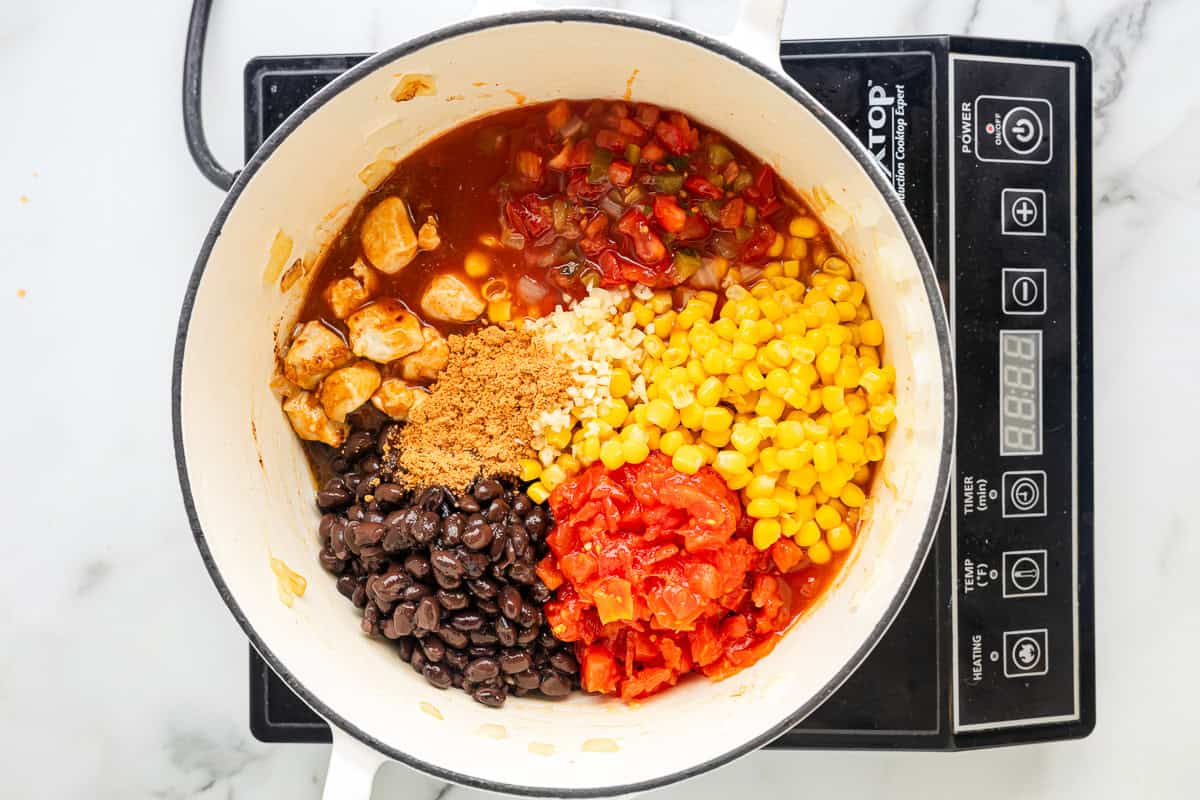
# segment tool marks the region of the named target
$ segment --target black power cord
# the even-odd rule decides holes
[[[208,22],[211,10],[211,0],[194,0],[190,17],[185,49],[182,92],[182,103],[185,134],[189,151],[198,168],[207,179],[223,191],[228,191],[237,175],[223,168],[211,151],[204,133],[201,105],[201,91],[203,56]]]

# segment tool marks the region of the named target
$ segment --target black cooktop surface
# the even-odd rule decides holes
[[[781,45],[785,70],[837,115],[866,144],[904,201],[934,262],[955,333],[959,415],[954,488],[929,557],[903,609],[873,653],[839,690],[800,725],[768,746],[774,748],[894,748],[944,750],[1082,737],[1094,726],[1092,559],[1091,273],[1091,64],[1080,47],[949,37],[788,42]],[[305,100],[365,55],[257,57],[245,69],[245,144],[247,157]],[[329,742],[329,728],[250,650],[250,726],[259,740],[279,742]]]

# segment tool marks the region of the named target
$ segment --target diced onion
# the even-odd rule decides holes
[[[622,205],[606,194],[600,198],[599,203],[600,208],[609,216],[614,219],[620,217],[624,210]]]
[[[516,295],[522,302],[528,306],[537,306],[550,292],[550,288],[526,275],[523,275],[519,280],[516,287]]]
[[[509,294],[509,290],[507,280],[503,278],[490,278],[483,286],[481,292],[484,298],[490,302],[501,300],[507,298]]]
[[[506,228],[503,232],[499,242],[508,248],[519,250],[523,249],[525,245],[525,239],[524,235],[514,230]]]

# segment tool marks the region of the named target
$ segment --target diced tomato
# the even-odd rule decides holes
[[[603,129],[596,132],[595,141],[596,146],[617,152],[623,151],[630,140],[626,135],[612,130]]]
[[[536,240],[553,227],[553,217],[549,204],[541,200],[536,194],[531,193],[524,196],[518,201],[510,201],[505,204],[505,214],[512,227],[521,233],[529,240]]]
[[[659,270],[628,259],[610,248],[601,252],[597,260],[602,276],[602,286],[618,286],[639,283],[654,288],[667,288],[675,285],[676,281],[670,269],[670,262],[665,262]]]
[[[653,212],[656,219],[665,231],[676,233],[682,230],[687,220],[687,214],[679,205],[676,197],[671,195],[660,195],[654,196]]]
[[[720,220],[721,227],[732,230],[740,226],[743,220],[745,207],[745,203],[742,198],[738,197],[727,202],[721,211]]]
[[[583,230],[585,238],[591,239],[601,237],[607,230],[609,226],[609,217],[602,212],[597,212],[586,224]]]
[[[611,622],[634,619],[634,604],[629,581],[618,577],[609,577],[599,582],[593,591],[593,597],[598,615],[602,624],[607,624]]]
[[[518,173],[534,182],[540,182],[543,176],[543,157],[535,152],[528,150],[520,150],[516,156],[516,165]]]
[[[557,566],[553,557],[548,555],[539,562],[536,568],[536,573],[544,585],[552,591],[558,589],[563,583],[565,578]]]
[[[612,161],[609,167],[608,172],[609,181],[615,186],[623,188],[629,186],[632,181],[634,168],[629,162],[620,159]]]
[[[588,170],[584,168],[576,168],[571,171],[566,191],[569,197],[579,200],[590,202],[598,199],[610,190],[607,180],[602,180],[598,183],[593,183],[588,180]]]
[[[584,139],[575,143],[572,149],[568,166],[574,168],[590,166],[594,150],[594,145],[591,139]]]
[[[646,104],[640,104],[637,108],[635,116],[636,120],[645,128],[653,127],[660,117],[661,111],[657,106]]]
[[[628,209],[618,222],[617,229],[631,240],[635,254],[642,263],[648,265],[656,264],[664,260],[667,255],[667,250],[661,239],[651,230],[647,218],[638,208]]]
[[[645,129],[636,122],[630,119],[624,118],[619,121],[617,128],[618,132],[626,137],[633,142],[639,142],[645,137],[646,133]]]
[[[589,553],[580,551],[568,554],[559,560],[559,568],[563,575],[574,584],[578,585],[587,584],[597,572],[596,558]]]
[[[691,175],[684,180],[684,188],[693,193],[702,197],[713,199],[717,199],[723,196],[722,190],[705,178],[697,175]]]
[[[705,219],[698,214],[688,214],[684,225],[676,235],[677,240],[682,241],[697,241],[706,238],[711,231],[711,227]]]
[[[756,176],[753,185],[758,194],[758,196],[765,200],[773,199],[776,195],[775,184],[775,172],[769,165],[763,165]]]
[[[684,155],[696,149],[699,144],[699,132],[691,127],[686,117],[678,112],[672,112],[668,121],[660,120],[655,126],[655,132],[658,137],[671,152],[676,155]]]
[[[742,259],[748,262],[764,259],[768,250],[775,240],[776,232],[771,226],[765,223],[757,223],[749,239],[742,246]]]
[[[602,646],[594,645],[587,647],[581,660],[582,664],[581,684],[586,691],[606,694],[615,691],[619,677],[616,661],[608,650]]]
[[[641,157],[641,161],[649,163],[657,163],[662,161],[666,156],[666,149],[657,139],[653,139],[642,148]]]
[[[556,132],[565,125],[571,116],[571,110],[569,105],[566,100],[561,100],[554,104],[547,114],[547,122],[551,132]]]

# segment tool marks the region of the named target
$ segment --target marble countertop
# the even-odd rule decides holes
[[[0,393],[0,526],[8,575],[0,582],[0,772],[7,797],[170,798],[319,797],[327,747],[258,744],[247,729],[246,644],[200,565],[178,495],[168,415],[169,372],[178,310],[188,272],[222,196],[199,175],[186,153],[179,112],[180,72],[188,2],[89,2],[3,3],[0,25],[0,143],[0,339],[7,368]],[[1200,647],[1200,612],[1193,571],[1200,560],[1200,526],[1187,509],[1200,449],[1193,425],[1200,399],[1195,298],[1200,291],[1200,148],[1200,85],[1194,80],[1200,6],[1183,1],[873,0],[853,3],[794,2],[785,23],[788,37],[954,33],[1086,43],[1095,58],[1096,566],[1098,727],[1083,741],[951,755],[847,752],[759,753],[656,797],[785,796],[802,790],[851,797],[1191,797],[1199,705],[1193,684]],[[470,3],[217,1],[210,32],[205,89],[207,133],[224,164],[241,163],[241,67],[254,54],[371,50],[461,17]],[[669,15],[716,33],[732,15],[733,1],[659,0],[615,5]],[[389,765],[377,781],[374,797],[440,798],[477,794]]]

